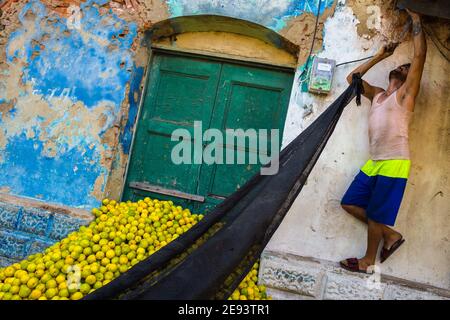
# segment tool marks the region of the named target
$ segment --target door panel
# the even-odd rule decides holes
[[[228,93],[227,99],[229,103],[226,107],[224,123],[225,129],[252,128],[271,128],[278,125],[277,120],[277,112],[273,112],[280,104],[280,89],[260,86],[252,86],[248,83],[235,82],[231,80],[230,84],[231,88]]]
[[[172,132],[177,129],[186,129],[192,137],[191,146],[193,151],[194,135],[194,121],[200,121],[208,127],[212,114],[221,67],[220,63],[197,59],[156,55],[153,60],[148,87],[142,112],[139,122],[124,195],[125,199],[134,198],[136,190],[129,188],[130,183],[137,182],[193,194],[197,194],[198,180],[200,169],[200,164],[174,164],[171,158],[172,150],[180,142],[171,140]],[[162,197],[140,190],[139,195],[145,194],[160,198]]]
[[[153,57],[147,89],[134,143],[123,199],[135,199],[148,196],[164,200],[169,200],[198,212],[203,212],[212,208],[243,185],[259,170],[258,145],[251,149],[248,142],[240,149],[223,141],[219,147],[224,156],[227,150],[234,152],[235,164],[238,156],[245,156],[245,164],[208,165],[204,164],[174,164],[171,158],[172,149],[180,142],[171,140],[173,130],[184,129],[189,132],[192,152],[195,144],[194,135],[194,121],[202,121],[202,133],[209,128],[219,129],[225,138],[225,129],[269,129],[280,129],[281,138],[294,75],[292,71],[283,71],[235,64],[225,61],[217,61],[173,55],[157,54]],[[257,164],[248,164],[248,157],[257,155]],[[269,155],[271,151],[269,138],[268,145],[263,152]],[[164,194],[150,192],[145,190],[160,191],[164,188]],[[185,200],[190,196],[196,200]],[[201,143],[203,149],[207,144]]]
[[[150,119],[154,121],[165,122],[182,126],[190,126],[193,122],[202,118],[206,115],[208,118],[211,114],[211,98],[214,96],[210,93],[215,93],[215,87],[208,86],[210,76],[194,76],[190,74],[176,73],[172,73],[165,70],[160,70],[160,81],[155,101],[154,106],[151,110]],[[210,70],[216,72],[219,70]]]
[[[215,109],[210,127],[219,128],[224,132],[228,129],[241,129],[245,131],[249,129],[255,129],[257,133],[261,129],[268,130],[269,137],[266,148],[261,151],[266,155],[270,155],[270,129],[280,129],[280,140],[290,97],[293,75],[290,73],[230,64],[224,64],[218,90]],[[234,163],[237,163],[238,155],[245,156],[245,164],[203,165],[200,180],[200,193],[213,198],[212,203],[217,198],[226,198],[246,183],[261,167],[258,151],[259,150],[258,139],[253,144],[256,148],[249,148],[251,145],[247,139],[244,148],[236,148],[233,144],[229,145],[225,143],[222,149],[225,159],[227,150],[231,148],[234,153]],[[257,163],[252,165],[248,160],[250,156],[256,157]],[[279,146],[281,141],[277,141]]]

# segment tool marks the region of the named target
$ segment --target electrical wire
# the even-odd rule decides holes
[[[373,55],[371,56],[359,59],[354,60],[341,63],[337,64],[336,67],[338,67],[344,65],[358,62],[363,61],[369,59],[373,57]]]
[[[306,70],[313,51],[316,38],[316,36],[318,28],[320,15],[320,11],[322,3],[322,0],[319,0],[317,13],[316,16],[315,26],[311,46],[307,59],[305,63],[305,67],[302,72],[299,76],[298,78],[301,84],[302,83],[308,78],[301,80],[301,78],[304,74]]]
[[[318,6],[313,37],[310,50],[305,65],[306,65],[302,72],[298,78],[301,85],[306,81],[310,73],[308,66],[309,61],[312,55],[316,38],[318,27],[322,0],[319,0]],[[425,33],[428,35],[440,53],[446,60],[450,62],[450,60],[444,52],[442,51],[441,46],[447,49],[444,45],[440,43],[440,41],[435,39],[429,30],[424,29]],[[364,58],[343,62],[336,65],[335,67],[337,67],[349,64],[367,60],[373,57],[373,55]],[[411,20],[410,22],[409,20],[407,26],[406,24],[402,33],[402,38],[405,34],[409,29]],[[302,78],[306,71],[307,72],[306,76],[303,80]],[[440,45],[435,42],[438,41]]]
[[[312,43],[308,57],[308,59],[311,55],[313,51],[316,38],[316,34],[318,29],[319,20],[320,16],[320,12],[322,1],[323,0],[319,0],[318,7],[318,9],[316,17],[314,32],[313,36]]]
[[[440,46],[448,51],[450,51],[450,48],[446,46],[446,45],[441,42],[436,34],[432,29],[431,27],[424,25],[425,28],[424,28],[426,32],[429,32],[429,36],[434,37],[436,40],[440,45]]]
[[[319,0],[318,6],[318,10],[316,16],[315,26],[314,30],[313,37],[309,53],[305,65],[306,65],[302,72],[298,78],[301,86],[306,80],[307,80],[310,73],[310,71],[307,66],[312,55],[313,50],[315,44],[316,36],[318,29],[319,22],[320,12],[322,1],[323,0]],[[371,58],[374,56],[370,56],[365,58],[344,62],[336,65],[336,67],[348,64],[366,60]],[[307,71],[306,77],[303,80],[302,78],[306,71]]]
[[[311,69],[313,68],[305,68],[305,69],[302,73],[302,75],[305,71],[306,72],[306,76],[302,79],[301,80],[299,76],[299,85],[300,87],[304,85],[302,84],[307,81],[309,78],[311,73]]]
[[[409,30],[412,24],[412,21],[410,17],[407,22],[404,26],[399,38],[400,39],[399,42],[401,42],[404,38],[406,34]],[[344,65],[362,61],[369,59],[373,57],[373,55],[368,57],[354,60],[349,61],[337,64],[336,67],[338,67]]]
[[[443,44],[442,45],[438,39],[435,39],[434,34],[432,36],[431,33],[430,29],[424,27],[423,30],[424,30],[426,35],[431,39],[433,43],[440,53],[447,61],[448,62],[450,62],[450,58],[443,52],[441,46],[446,49],[447,49]],[[436,41],[439,42],[440,45],[437,44]]]
[[[450,58],[443,52],[441,48],[436,42],[437,40],[425,29],[424,28],[425,32],[432,41],[442,56],[449,62],[450,62]],[[352,63],[354,63],[366,60],[371,58],[374,56],[370,56],[368,57],[367,57],[355,60],[345,62],[337,64],[336,67]],[[441,44],[441,46],[445,48],[445,46]]]

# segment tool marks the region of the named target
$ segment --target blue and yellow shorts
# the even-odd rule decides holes
[[[393,226],[394,224],[401,204],[410,170],[410,160],[385,160],[377,161],[369,160],[361,169],[342,199],[341,204],[358,206],[365,209],[368,219],[387,225]]]

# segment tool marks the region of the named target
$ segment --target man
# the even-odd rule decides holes
[[[380,242],[384,241],[381,253],[381,262],[383,262],[403,244],[404,240],[401,234],[389,227],[394,225],[405,189],[410,167],[408,139],[408,127],[410,118],[414,109],[415,101],[418,94],[426,56],[426,42],[419,15],[407,10],[412,19],[412,32],[414,47],[414,57],[411,64],[402,65],[389,73],[389,87],[385,90],[371,85],[363,80],[364,96],[371,100],[372,104],[369,114],[369,138],[371,158],[363,167],[352,183],[342,200],[341,204],[344,210],[359,220],[368,224],[368,241],[366,254],[362,259],[351,258],[340,262],[341,266],[350,271],[366,273],[371,273],[371,266],[375,265],[376,256]],[[351,82],[353,73],[358,73],[362,76],[373,66],[393,53],[396,45],[389,45],[382,48],[373,58],[356,69],[347,78],[347,82]]]

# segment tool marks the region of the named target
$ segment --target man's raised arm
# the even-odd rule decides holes
[[[411,111],[413,111],[416,98],[419,92],[421,79],[426,58],[427,46],[424,32],[422,29],[422,25],[420,15],[407,10],[411,17],[413,22],[412,29],[414,48],[414,56],[405,82],[401,89],[402,90],[401,99],[403,104]]]
[[[361,77],[375,65],[379,62],[392,55],[397,45],[393,43],[384,46],[369,60],[354,70],[348,75],[346,79],[349,84],[352,82],[352,78],[353,74],[358,73],[362,76]],[[364,93],[363,95],[367,98],[372,101],[375,95],[384,90],[383,89],[375,86],[370,85],[367,81],[362,80],[363,85],[364,89]]]

